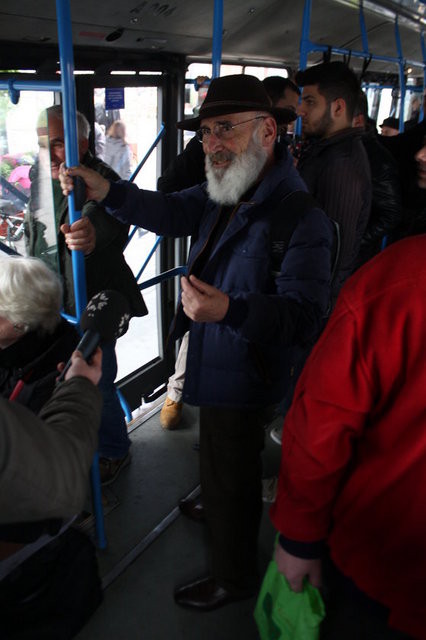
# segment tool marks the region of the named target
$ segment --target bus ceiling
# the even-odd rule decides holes
[[[116,68],[163,69],[175,64],[180,69],[183,59],[208,61],[211,57],[214,4],[213,0],[174,0],[162,3],[151,0],[124,2],[119,5],[113,0],[100,3],[93,0],[72,0],[71,12],[74,52],[76,69]],[[224,0],[223,7],[222,60],[230,63],[281,66],[291,69],[299,68],[299,49],[304,3],[285,0]],[[29,1],[2,0],[0,7],[0,58],[3,69],[15,69],[22,60],[21,68],[28,68],[29,52],[36,71],[50,73],[56,71],[57,33],[55,3],[51,0]],[[424,4],[414,0],[384,0],[374,2],[363,0],[365,26],[370,51],[376,55],[395,57],[399,55],[395,44],[394,23],[397,16],[404,59],[423,62],[420,34],[425,26]],[[310,38],[312,42],[344,49],[363,50],[363,43],[358,16],[360,0],[311,0]],[[370,68],[376,72],[399,73],[393,64],[375,61]],[[423,68],[413,67],[412,76],[423,77]],[[355,68],[362,67],[362,61],[354,58],[351,62]],[[322,58],[316,53],[310,61],[314,62]]]

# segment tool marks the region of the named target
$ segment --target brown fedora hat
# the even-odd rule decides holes
[[[184,120],[177,123],[177,128],[186,130],[195,131],[199,128],[202,119],[234,113],[253,111],[265,111],[271,114],[279,125],[291,122],[297,117],[293,110],[273,107],[270,99],[261,81],[254,76],[238,74],[212,79],[206,98],[200,108],[198,116],[194,118]]]

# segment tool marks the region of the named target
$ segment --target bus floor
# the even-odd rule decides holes
[[[104,489],[104,497],[109,501],[105,508],[105,526],[108,543],[107,550],[98,552],[99,564],[104,587],[104,601],[76,638],[83,640],[230,640],[240,637],[246,640],[256,640],[258,636],[253,616],[256,598],[231,604],[212,612],[200,613],[178,607],[173,598],[174,587],[207,573],[207,550],[204,525],[188,520],[176,508],[180,498],[199,492],[198,453],[193,447],[198,440],[198,410],[185,405],[181,427],[173,432],[161,429],[158,411],[130,434],[132,459],[131,465],[122,472],[114,484]],[[274,537],[274,532],[268,516],[269,505],[265,503],[259,544],[259,566],[263,575],[271,555]],[[266,433],[263,459],[264,476],[275,474],[279,465],[280,449]]]

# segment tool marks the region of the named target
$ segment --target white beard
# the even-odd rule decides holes
[[[205,162],[207,181],[207,189],[209,197],[218,204],[223,205],[234,205],[238,203],[241,197],[258,179],[267,161],[267,150],[255,140],[255,133],[253,137],[245,151],[238,155],[228,151],[221,152],[214,154],[206,155]],[[211,159],[212,156],[220,156],[220,159],[232,160],[231,164],[226,168],[215,168]]]

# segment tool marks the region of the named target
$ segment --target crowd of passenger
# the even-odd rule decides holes
[[[37,127],[41,156],[32,171],[32,193],[26,221],[28,258],[6,257],[0,263],[0,370],[1,412],[0,608],[10,607],[9,637],[20,631],[13,621],[22,607],[21,627],[37,624],[35,611],[24,610],[25,588],[38,570],[34,558],[48,563],[53,540],[55,564],[82,540],[63,540],[84,503],[91,457],[99,447],[102,484],[112,483],[131,461],[125,418],[113,386],[117,370],[114,341],[102,345],[88,364],[75,349],[79,335],[59,312],[75,313],[70,250],[83,251],[88,295],[112,288],[124,294],[135,317],[148,313],[123,252],[130,223],[169,237],[191,236],[187,275],[181,278],[181,295],[169,342],[183,339],[160,419],[166,430],[178,427],[184,402],[200,408],[200,471],[202,498],[180,503],[183,514],[207,525],[211,547],[210,573],[174,589],[177,605],[205,612],[258,594],[258,535],[262,512],[262,455],[266,425],[277,410],[286,418],[276,438],[282,443],[282,461],[270,516],[279,536],[274,558],[293,591],[301,591],[306,580],[323,591],[327,613],[321,628],[321,640],[426,638],[426,578],[426,517],[421,507],[426,476],[426,435],[422,392],[426,383],[421,344],[426,343],[424,252],[426,248],[426,137],[424,121],[409,126],[404,134],[385,135],[392,118],[384,119],[381,136],[369,117],[366,97],[354,72],[343,62],[326,62],[299,72],[293,81],[275,77],[262,81],[245,74],[213,79],[198,113],[176,125],[196,135],[158,181],[158,192],[139,189],[115,166],[115,170],[89,153],[89,123],[78,113],[79,167],[65,168],[62,108],[52,107],[41,114]],[[87,192],[81,219],[70,226],[66,196],[73,190],[76,175],[84,181]],[[50,238],[41,200],[46,162],[52,175],[55,239]],[[94,596],[74,616],[72,634],[77,632],[100,600],[96,569],[87,578]],[[128,156],[124,133],[118,121],[110,133],[110,147]],[[297,115],[301,117],[302,145],[296,146],[289,130]],[[7,596],[20,570],[22,590]],[[57,383],[58,371],[71,358],[64,382]],[[56,638],[69,637],[60,627],[60,613]]]

